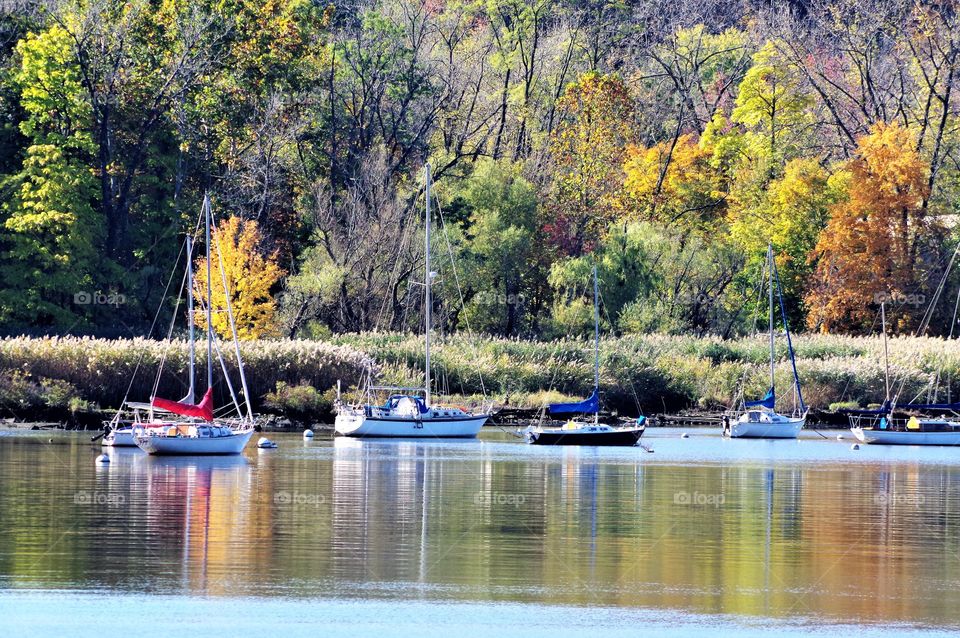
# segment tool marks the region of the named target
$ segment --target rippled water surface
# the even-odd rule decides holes
[[[654,450],[530,447],[498,431],[485,432],[480,441],[389,441],[321,440],[305,443],[297,435],[273,435],[281,447],[232,458],[153,458],[134,450],[114,450],[109,466],[96,466],[88,434],[0,431],[0,631],[6,623],[22,636],[109,632],[147,636],[183,630],[225,636],[272,627],[314,635],[321,624],[329,635],[494,633],[498,635],[634,635],[639,627],[669,635],[766,635],[857,630],[860,635],[957,634],[960,622],[960,449],[851,447],[851,441],[805,431],[802,441],[730,441],[705,431],[649,430],[643,443]]]

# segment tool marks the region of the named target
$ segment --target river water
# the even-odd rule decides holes
[[[274,629],[289,635],[385,635],[609,636],[648,634],[686,636],[838,635],[955,635],[960,629],[960,449],[852,447],[850,441],[806,431],[800,441],[727,440],[703,430],[653,429],[642,440],[653,452],[635,448],[556,448],[528,446],[499,431],[484,432],[480,441],[414,441],[302,440],[296,435],[271,435],[279,450],[249,449],[239,458],[154,458],[135,450],[114,450],[106,467],[93,463],[100,449],[83,433],[0,431],[0,635],[77,635],[259,635]]]

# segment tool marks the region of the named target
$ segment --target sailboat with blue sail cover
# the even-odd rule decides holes
[[[808,409],[804,402],[782,296],[777,269],[773,254],[772,244],[769,244],[767,254],[767,262],[769,270],[769,309],[770,385],[763,399],[744,402],[744,411],[732,420],[724,417],[724,434],[734,438],[766,438],[793,439],[797,438],[806,421]],[[792,413],[788,415],[776,412],[777,398],[775,380],[776,357],[774,324],[775,318],[774,292],[779,300],[779,307],[787,342],[793,374],[796,405]]]
[[[613,426],[599,423],[600,400],[599,391],[599,293],[596,267],[593,268],[595,333],[594,354],[594,387],[590,397],[578,402],[549,404],[548,411],[551,417],[563,415],[593,415],[592,421],[573,418],[559,427],[552,427],[540,425],[527,427],[523,432],[528,443],[542,445],[584,445],[607,446],[632,446],[637,444],[645,429],[645,417],[640,416],[633,426]]]

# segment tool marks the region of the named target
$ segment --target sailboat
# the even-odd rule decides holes
[[[211,251],[211,208],[209,196],[205,196],[203,205],[205,222],[207,293],[206,305],[207,389],[200,402],[195,405],[195,347],[193,312],[192,239],[187,237],[187,282],[190,356],[189,361],[189,392],[180,402],[153,396],[149,404],[133,404],[134,409],[146,409],[149,416],[146,422],[135,422],[131,427],[133,439],[137,446],[149,454],[160,455],[224,455],[240,453],[254,433],[253,417],[229,296],[221,262],[221,275],[224,280],[227,313],[230,320],[238,366],[246,401],[247,413],[236,422],[219,421],[214,417],[213,394],[213,364],[214,340],[212,316]],[[186,419],[155,418],[156,413],[178,415]]]
[[[593,269],[595,332],[594,349],[594,388],[591,396],[581,402],[549,404],[548,409],[551,416],[566,414],[594,415],[593,422],[573,419],[558,427],[542,426],[531,426],[522,431],[528,443],[539,445],[584,445],[607,446],[629,446],[636,445],[645,430],[645,417],[640,416],[633,426],[612,426],[599,423],[600,402],[599,397],[599,291],[596,265]]]
[[[896,397],[891,399],[890,380],[885,308],[885,304],[881,302],[881,325],[883,334],[886,394],[884,402],[878,410],[847,410],[852,433],[860,442],[889,445],[924,445],[953,446],[960,445],[960,422],[942,418],[933,418],[914,415],[907,419],[893,419]],[[945,404],[906,404],[906,408],[913,410],[960,412],[960,403],[949,403]]]
[[[368,381],[367,394],[388,392],[389,396],[383,404],[364,404],[348,405],[338,399],[336,405],[335,432],[340,435],[353,437],[442,438],[475,438],[489,417],[485,412],[475,413],[459,406],[445,406],[432,403],[431,386],[431,367],[432,283],[437,274],[431,270],[431,171],[428,163],[424,170],[426,202],[425,221],[424,337],[425,356],[424,379],[424,388],[409,388],[374,386]]]
[[[768,244],[767,259],[769,271],[769,308],[768,312],[770,359],[770,385],[766,394],[762,399],[743,403],[745,410],[731,422],[730,417],[724,416],[724,434],[733,438],[766,438],[793,439],[797,438],[806,421],[808,410],[804,403],[788,325],[773,252],[772,244]],[[775,368],[774,295],[775,288],[778,297],[794,378],[794,387],[798,401],[798,406],[790,416],[776,412]]]

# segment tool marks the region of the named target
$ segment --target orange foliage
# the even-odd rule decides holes
[[[916,150],[916,139],[908,130],[897,124],[881,123],[872,126],[871,133],[859,140],[857,156],[847,164],[850,182],[847,200],[830,207],[831,217],[818,242],[811,258],[816,261],[816,270],[806,300],[809,308],[808,325],[827,332],[868,327],[881,300],[890,296],[920,294],[925,276],[921,263],[924,251],[937,228],[926,214],[928,166]]]

